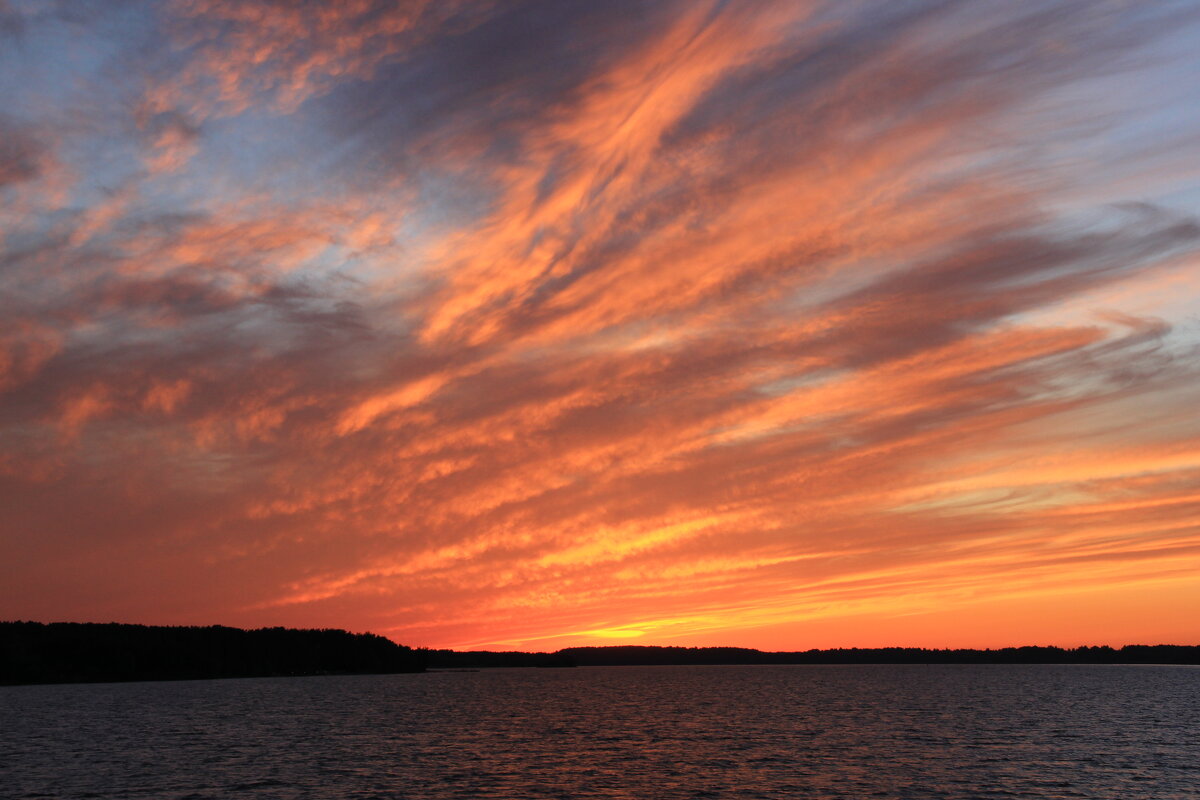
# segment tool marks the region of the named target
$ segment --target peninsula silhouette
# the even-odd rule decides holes
[[[334,629],[290,629],[279,627],[250,630],[221,626],[150,626],[127,624],[0,622],[0,684],[100,682],[346,674],[422,672],[425,667],[425,652],[399,645],[384,637],[367,633],[356,634]]]

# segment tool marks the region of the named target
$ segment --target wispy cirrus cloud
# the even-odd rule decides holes
[[[217,1],[125,6],[103,21],[9,4],[24,47],[74,47],[83,55],[67,69],[20,62],[31,85],[57,99],[91,91],[115,102],[79,106],[66,127],[61,106],[7,83],[14,115],[0,122],[0,189],[8,202],[0,261],[0,491],[5,507],[4,562],[24,565],[0,598],[10,616],[348,626],[380,630],[417,645],[539,646],[631,636],[800,648],[811,643],[1001,644],[953,622],[969,609],[1008,623],[1029,601],[1145,595],[1196,601],[1197,391],[1195,319],[1179,311],[1178,293],[1194,292],[1198,227],[1186,147],[1163,145],[1153,193],[1120,194],[1152,137],[1178,144],[1194,121],[1181,109],[1175,128],[1131,115],[1199,31],[1187,5],[1134,8],[1064,1],[1022,9],[921,1],[879,9],[825,3],[287,3]],[[1064,622],[1048,614],[1035,636],[1105,638],[1105,600]],[[1188,619],[1167,608],[1177,638],[1195,634]],[[1080,201],[1082,185],[1106,186],[1102,202]],[[1104,108],[1086,99],[1108,86]],[[846,621],[840,640],[823,625]]]

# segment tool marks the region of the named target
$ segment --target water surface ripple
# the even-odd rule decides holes
[[[563,670],[510,669],[466,673],[47,686],[0,687],[0,798],[151,798],[155,800],[262,799],[619,798],[642,800],[685,798],[1090,798],[1119,800],[1200,798],[1200,668],[1190,667],[1003,665],[618,667]]]

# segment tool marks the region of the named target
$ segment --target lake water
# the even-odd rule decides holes
[[[0,798],[192,798],[507,798],[855,798],[1200,798],[1200,667],[994,665],[864,666],[615,667],[555,670],[513,669],[467,673],[11,687],[0,687]]]

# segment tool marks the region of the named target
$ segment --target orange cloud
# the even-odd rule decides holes
[[[916,3],[867,14],[840,4],[683,3],[407,4],[192,0],[161,6],[143,29],[103,28],[119,69],[75,76],[100,102],[87,104],[68,86],[46,97],[82,109],[69,126],[24,95],[0,131],[21,131],[0,154],[0,216],[0,501],[7,508],[0,557],[27,567],[0,589],[0,606],[19,617],[346,627],[377,630],[418,646],[546,647],[621,640],[767,646],[1016,644],[1039,603],[1064,613],[1028,629],[1063,644],[1106,640],[1117,603],[1144,596],[1148,635],[1193,639],[1200,562],[1196,342],[1186,309],[1200,229],[1175,192],[1114,209],[1079,202],[1080,180],[1120,189],[1130,177],[1093,156],[1131,133],[1060,101],[1120,63],[1123,80],[1154,82],[1135,59],[1182,18],[1056,3],[1051,11]],[[177,45],[169,52],[137,45],[150,31]],[[47,15],[41,36],[71,37]]]

